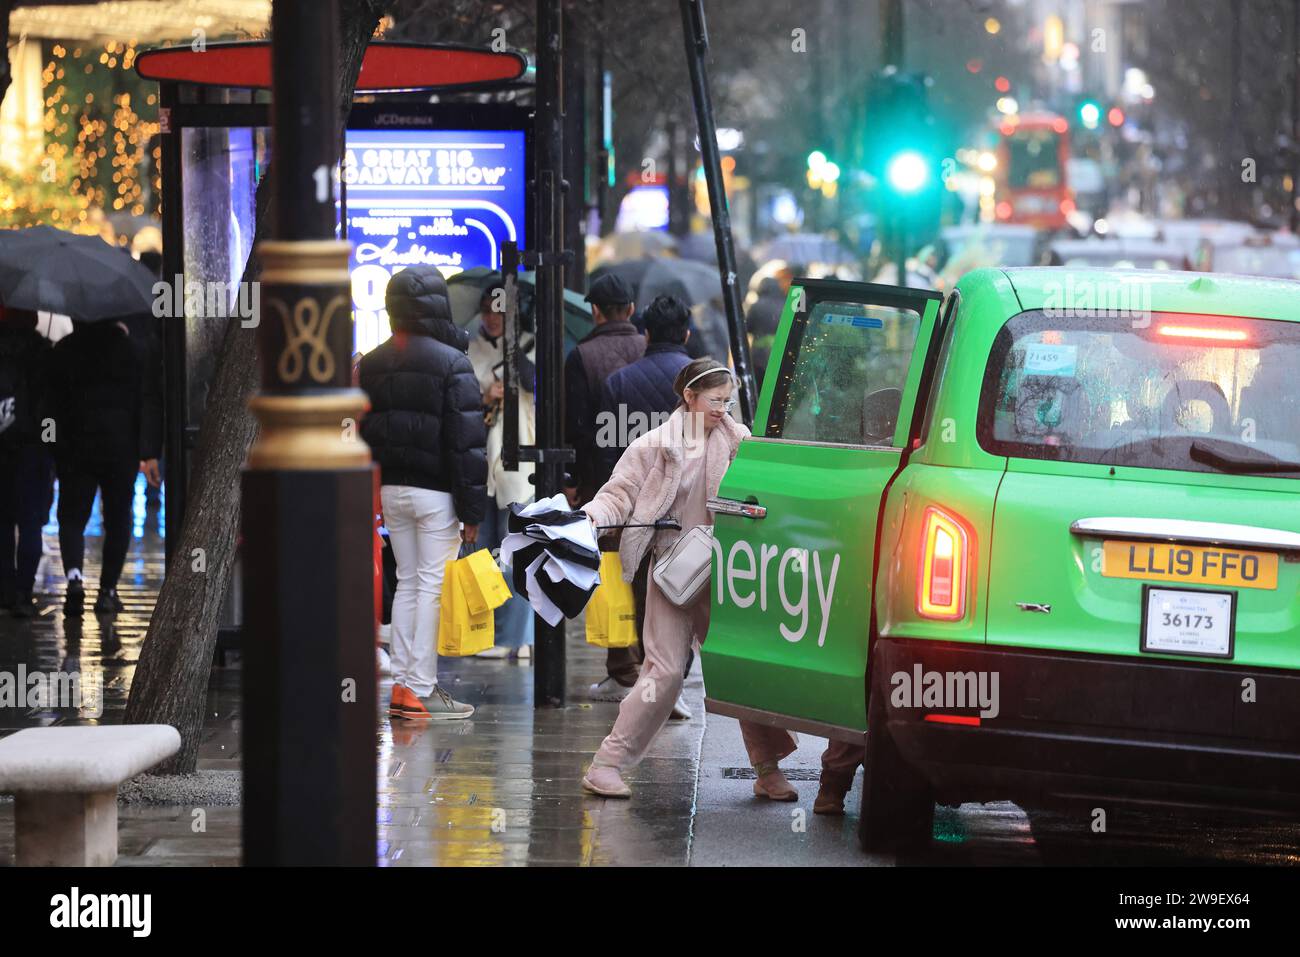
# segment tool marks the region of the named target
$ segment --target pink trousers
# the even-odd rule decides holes
[[[593,760],[593,764],[627,770],[639,763],[653,739],[669,718],[673,706],[681,691],[688,652],[694,642],[697,646],[706,637],[710,610],[709,596],[706,589],[690,607],[680,608],[667,599],[652,578],[647,581],[646,610],[642,638],[644,657],[637,682],[623,699],[614,727],[602,743]]]

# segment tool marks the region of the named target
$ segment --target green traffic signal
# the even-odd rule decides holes
[[[915,193],[926,186],[930,177],[929,165],[921,154],[913,150],[906,150],[899,153],[889,160],[886,167],[886,179],[892,189],[901,194]]]
[[[1101,105],[1095,101],[1087,100],[1078,105],[1078,115],[1081,123],[1087,129],[1096,129],[1100,124],[1102,113]]]

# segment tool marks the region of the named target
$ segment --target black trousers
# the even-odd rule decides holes
[[[43,550],[42,529],[48,519],[52,500],[53,464],[47,448],[38,442],[21,444],[0,454],[0,591],[24,597],[30,597]]]
[[[108,463],[63,462],[58,465],[59,491],[58,516],[60,544],[65,575],[74,569],[82,570],[84,560],[84,531],[91,514],[97,488],[101,493],[101,511],[104,535],[100,582],[100,590],[116,588],[130,541],[132,522],[132,497],[139,466],[138,459]]]

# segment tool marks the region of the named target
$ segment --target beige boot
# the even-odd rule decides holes
[[[789,802],[798,800],[798,794],[786,778],[776,761],[766,761],[753,766],[758,778],[754,784],[754,796],[781,802]]]

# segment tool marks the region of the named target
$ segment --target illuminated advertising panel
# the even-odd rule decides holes
[[[350,266],[355,322],[355,347],[367,352],[390,335],[384,301],[385,288],[392,275],[409,265],[432,264],[446,276],[474,267],[500,268],[502,241],[512,240],[524,247],[526,159],[523,130],[348,129],[342,175],[346,191],[347,238],[352,242]]]

